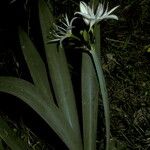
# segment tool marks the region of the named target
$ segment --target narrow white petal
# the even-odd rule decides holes
[[[69,22],[67,14],[65,16],[65,20],[68,26],[69,26]]]
[[[67,31],[70,30],[71,30],[76,27],[74,26],[68,26]]]
[[[104,18],[105,19],[113,19],[118,20],[118,17],[115,15],[109,15]]]
[[[108,7],[109,3],[107,3],[106,9],[102,16],[103,17],[107,16],[108,14]]]
[[[53,36],[56,38],[61,38],[62,36],[63,35],[54,34]]]
[[[53,25],[56,30],[58,30],[58,28],[56,24],[54,22]]]
[[[91,9],[94,14],[94,4],[93,4]]]
[[[98,18],[101,20],[107,17],[108,15],[108,7],[109,3],[108,2],[106,8],[105,12]],[[103,5],[103,7],[104,7],[104,6]]]
[[[80,11],[83,13],[88,14],[88,8],[87,4],[82,1],[80,3]]]
[[[88,13],[91,17],[95,17],[94,12],[90,7],[87,7]]]
[[[49,42],[56,42],[60,40],[61,39],[55,39],[48,41]]]
[[[70,26],[72,26],[74,20],[75,20],[79,17],[74,17],[70,22]]]
[[[86,25],[89,25],[90,23],[90,21],[89,20],[84,18],[85,19],[83,19]]]
[[[92,20],[96,18],[91,16],[90,16],[87,14],[81,12],[77,12],[74,14],[78,14],[86,18],[87,19]]]
[[[120,6],[117,6],[113,8],[108,12],[108,16],[110,14]]]
[[[68,25],[62,21],[61,23],[66,27],[68,27]]]
[[[58,26],[57,26],[59,31],[63,31],[66,32],[66,29],[62,28],[64,27]]]
[[[54,35],[58,35],[57,34],[55,30],[52,30],[52,32]]]
[[[58,33],[60,36],[63,36],[67,33],[60,30]]]
[[[104,11],[103,5],[100,3],[98,6],[96,13],[96,18],[97,18],[101,17]]]
[[[60,35],[61,36],[67,33],[59,29],[58,30],[54,31],[56,30],[53,30],[53,34],[56,35]]]
[[[65,36],[61,38],[60,41],[60,45],[62,48],[62,42],[68,37],[66,36]]]

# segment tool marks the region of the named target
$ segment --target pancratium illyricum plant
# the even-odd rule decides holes
[[[104,19],[114,19],[118,20],[118,17],[116,15],[112,14],[110,14],[120,6],[117,6],[113,8],[109,11],[108,10],[108,3],[105,10],[105,8],[104,4],[100,3],[99,3],[97,8],[95,11],[94,6],[91,7],[86,4],[85,2],[81,1],[80,4],[80,12],[75,12],[75,14],[78,14],[82,16],[84,20],[85,23],[90,26],[90,30],[91,29],[93,25]]]
[[[84,2],[80,2],[80,12],[74,13],[82,16],[85,23],[89,26],[89,30],[85,29],[76,28],[82,36],[74,36],[72,29],[77,26],[73,26],[73,21],[79,17],[75,17],[69,21],[68,16],[64,16],[59,25],[55,24],[53,29],[50,33],[52,38],[47,44],[47,32],[49,29],[49,25],[54,18],[49,8],[44,0],[39,0],[39,17],[43,39],[43,43],[46,54],[46,59],[42,59],[32,41],[29,37],[27,33],[20,29],[19,32],[21,47],[31,75],[33,82],[26,81],[15,77],[0,77],[0,92],[6,92],[18,97],[36,111],[55,132],[67,146],[69,150],[96,150],[97,121],[98,111],[98,103],[100,95],[102,99],[104,108],[106,131],[106,150],[110,150],[110,125],[109,104],[107,90],[105,80],[100,61],[100,57],[98,55],[98,51],[100,51],[100,46],[99,30],[92,32],[92,31],[97,29],[93,27],[100,21],[104,19],[114,19],[118,20],[117,16],[111,13],[119,7],[117,6],[108,11],[108,4],[105,10],[104,4],[99,3],[97,9],[94,9],[94,5],[91,7]],[[82,96],[77,99],[76,98],[73,86],[71,80],[71,76],[69,71],[64,49],[59,49],[59,46],[51,44],[51,42],[57,42],[62,47],[64,46],[63,41],[67,38],[79,39],[79,46],[75,47],[83,50],[81,70],[81,90]],[[76,101],[82,99],[82,103],[79,102],[78,105],[82,104],[82,112],[77,110]],[[7,140],[4,130],[0,130],[0,137],[2,133],[6,142]],[[82,119],[83,127],[80,127],[79,112]],[[83,128],[83,135],[81,135],[80,129]],[[65,42],[69,45],[70,40]],[[16,144],[15,148],[11,148],[16,150]],[[49,81],[53,81],[50,84]]]

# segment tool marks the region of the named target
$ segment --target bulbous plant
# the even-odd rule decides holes
[[[104,10],[104,4],[99,3],[97,9],[94,9],[94,5],[90,6],[83,2],[80,2],[80,12],[75,12],[75,16],[70,22],[66,13],[59,25],[55,24],[53,15],[43,0],[39,0],[39,18],[42,32],[47,63],[49,72],[47,73],[45,65],[34,45],[27,34],[21,29],[19,29],[19,34],[21,46],[24,56],[34,83],[13,77],[0,77],[0,91],[8,93],[17,96],[26,103],[40,115],[67,146],[71,150],[96,150],[97,121],[98,111],[98,101],[100,93],[103,101],[106,129],[106,150],[109,150],[110,132],[109,105],[106,85],[100,61],[99,51],[100,53],[100,28],[98,23],[104,19],[119,19],[116,15],[110,14],[119,7],[117,6],[108,11],[108,6]],[[78,119],[76,103],[73,88],[65,54],[64,47],[64,39],[72,39],[71,41],[76,40],[80,43],[80,47],[74,47],[81,50],[82,54],[81,76],[82,104],[82,110],[83,126],[83,136],[81,136],[79,120]],[[80,31],[80,35],[79,37],[73,34],[73,29],[78,27],[73,25],[73,21],[82,17],[88,28]],[[56,100],[58,105],[55,104],[55,101],[49,84],[48,75],[50,76]],[[2,130],[0,130],[0,136],[7,142],[3,137]],[[48,40],[48,35],[49,31],[52,39]],[[10,145],[9,146],[13,149],[15,148]],[[48,30],[54,28],[50,31]],[[65,41],[70,42],[70,40]]]

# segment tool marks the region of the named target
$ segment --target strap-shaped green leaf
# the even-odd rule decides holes
[[[11,94],[21,99],[40,115],[47,123],[58,135],[71,150],[74,150],[78,149],[80,150],[80,147],[78,147],[78,141],[75,137],[74,139],[74,133],[66,121],[61,111],[59,111],[57,107],[53,104],[53,102],[49,105],[44,101],[43,96],[39,90],[39,89],[29,82],[22,79],[20,79],[12,77],[0,77],[0,91],[3,92]]]
[[[84,150],[95,150],[96,148],[97,122],[98,104],[98,99],[99,89],[97,80],[96,75],[92,61],[90,57],[87,53],[83,53],[82,56],[82,104],[83,122],[83,128],[84,146]]]
[[[8,125],[5,120],[0,117],[0,139],[4,139],[2,140],[5,141],[6,144],[13,150],[31,150],[31,148],[27,145],[28,144],[24,142],[21,138],[17,137],[17,136],[13,130],[14,129],[11,129]],[[1,142],[1,140],[0,141],[0,150],[4,150],[3,146]]]
[[[106,150],[109,150],[110,142],[110,121],[109,106],[108,94],[106,85],[105,78],[103,73],[102,66],[95,50],[91,50],[90,52],[91,54],[92,60],[93,58],[93,63],[95,67],[96,72],[98,80],[101,93],[102,97],[103,104],[104,108],[105,121],[106,127]]]
[[[84,150],[92,150],[96,149],[96,144],[97,130],[97,126],[98,108],[99,90],[98,80],[97,79],[97,75],[94,68],[95,68],[93,62],[91,58],[87,53],[83,53],[82,58],[82,105],[83,121],[83,125],[84,141]],[[95,41],[95,47],[97,51],[96,52],[100,59],[100,26],[96,26],[94,31]],[[90,0],[90,3],[96,7],[98,2],[97,0]]]
[[[47,59],[49,69],[49,73],[52,80],[52,83],[57,101],[59,107],[63,112],[68,121],[69,124],[74,131],[74,135],[78,140],[78,145],[81,145],[78,147],[82,147],[81,141],[81,137],[80,132],[79,123],[77,115],[77,111],[75,102],[75,98],[72,86],[71,79],[69,72],[67,63],[65,53],[63,49],[58,49],[56,44],[47,44],[47,42],[49,39],[47,37],[50,30],[50,27],[52,27],[54,19],[49,9],[46,4],[43,0],[40,0],[39,3],[39,13],[41,28],[42,28],[43,40],[44,42]]]
[[[26,33],[20,28],[19,30],[19,34],[21,46],[25,59],[29,69],[31,75],[34,83],[41,91],[45,96],[46,97],[45,100],[48,101],[53,101],[53,98],[50,90],[49,83],[47,76],[47,74],[46,70],[45,65],[38,52],[34,45]]]
[[[104,74],[102,69],[101,56],[101,44],[100,46],[101,41],[100,30],[100,25],[97,25],[94,31],[96,41],[95,39],[95,51],[91,51],[92,53],[93,63],[94,61],[96,71],[97,73],[98,80],[100,85],[100,87],[102,98],[104,109],[105,120],[106,128],[106,150],[109,150],[110,136],[110,120],[109,107],[109,103],[107,90]]]

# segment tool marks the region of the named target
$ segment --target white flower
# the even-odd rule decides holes
[[[90,25],[90,30],[92,26],[100,21],[104,19],[114,19],[118,20],[118,17],[116,15],[112,14],[110,14],[120,6],[117,6],[113,8],[109,11],[108,10],[108,3],[105,11],[104,9],[104,5],[101,3],[100,2],[98,6],[95,14],[94,10],[93,5],[91,9],[87,4],[82,1],[80,3],[80,12],[76,12],[75,14],[79,14],[79,15],[83,16],[84,22],[88,25]]]
[[[66,14],[63,21],[61,19],[62,26],[59,26],[54,23],[53,26],[54,24],[54,29],[50,33],[53,37],[55,39],[53,39],[48,42],[55,42],[59,41],[61,48],[62,46],[62,44],[63,40],[64,40],[69,37],[71,37],[72,33],[72,28],[73,28],[72,24],[73,22],[77,17],[75,17],[69,22],[67,14]]]

